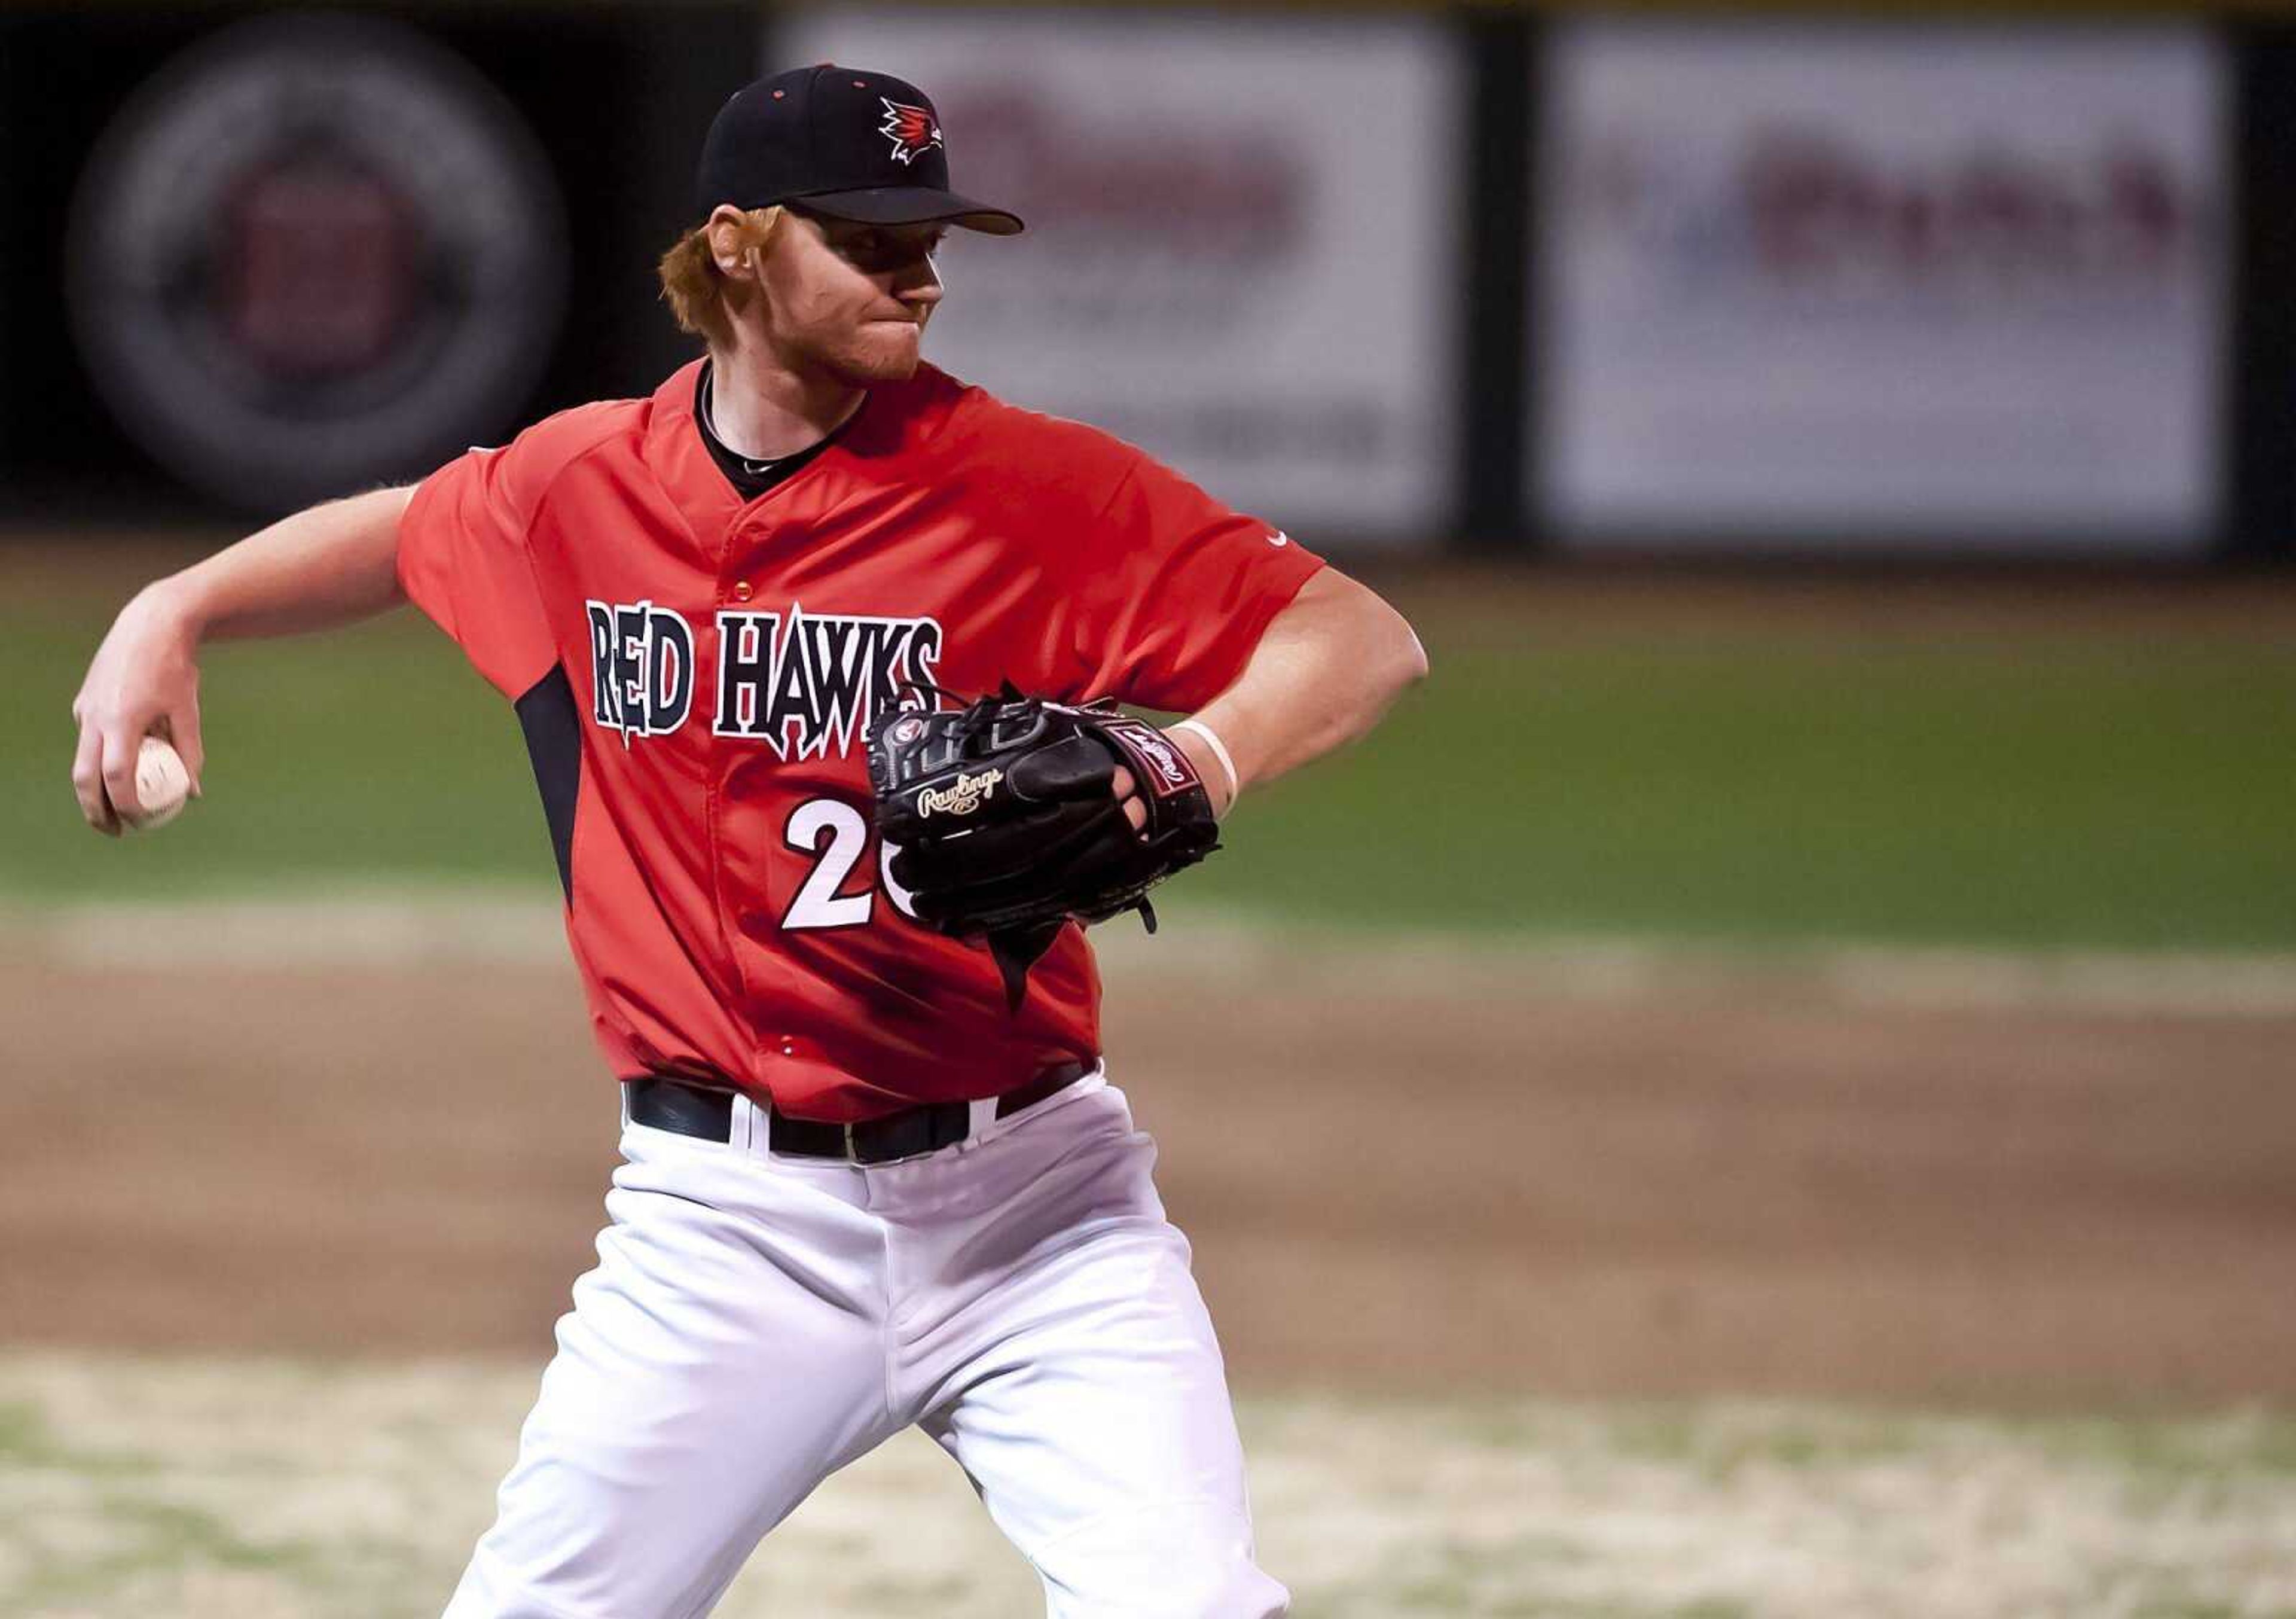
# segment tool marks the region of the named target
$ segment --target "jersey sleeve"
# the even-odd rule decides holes
[[[1237,678],[1270,622],[1324,564],[1278,528],[1234,510],[1147,456],[1136,453],[1098,518],[1076,540],[1069,603],[1068,637],[1086,694],[1167,711],[1193,711],[1208,703]]]
[[[398,530],[398,572],[407,596],[458,644],[481,675],[513,702],[555,666],[557,656],[529,560],[527,536],[537,500],[549,473],[542,448],[531,432],[499,449],[474,449],[445,465],[421,484],[402,516]]]

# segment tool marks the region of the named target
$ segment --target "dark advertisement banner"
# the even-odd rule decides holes
[[[261,514],[423,473],[472,442],[495,442],[544,411],[586,398],[644,390],[684,351],[654,300],[652,259],[684,224],[693,152],[718,103],[754,70],[758,21],[749,9],[521,8],[349,13],[213,9],[14,14],[0,23],[0,99],[10,132],[0,170],[6,244],[0,251],[1,514]]]

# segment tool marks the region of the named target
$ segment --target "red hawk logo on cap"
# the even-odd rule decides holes
[[[940,131],[931,109],[893,103],[890,98],[880,97],[882,105],[886,109],[887,119],[878,132],[892,140],[892,158],[905,165],[910,163],[921,151],[942,145]]]

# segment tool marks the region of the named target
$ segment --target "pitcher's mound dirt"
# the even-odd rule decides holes
[[[1773,1392],[2067,1404],[2296,1396],[2296,1015],[2187,1016],[2061,1010],[1875,1008],[1785,982],[1621,998],[1564,994],[1527,973],[1390,977],[1368,966],[1285,970],[1181,964],[1111,973],[1110,1068],[1163,1147],[1160,1174],[1241,1382],[1583,1394]],[[587,1263],[617,1130],[614,1091],[592,1049],[570,968],[527,964],[424,969],[93,969],[33,961],[0,969],[0,1017],[12,1049],[0,1085],[0,1332],[14,1342],[346,1352],[496,1351],[541,1363],[572,1278]]]

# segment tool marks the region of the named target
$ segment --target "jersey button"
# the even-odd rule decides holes
[[[736,582],[733,587],[732,593],[734,599],[739,602],[748,602],[751,596],[751,586],[744,580]]]

